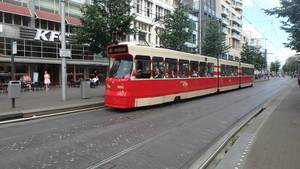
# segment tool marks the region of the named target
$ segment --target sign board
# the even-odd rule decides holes
[[[60,50],[60,57],[71,57],[71,50],[69,49],[63,49],[65,50],[61,49]]]
[[[17,54],[17,41],[13,41],[12,44],[12,52],[13,54]]]
[[[38,82],[38,72],[33,72],[33,82]]]

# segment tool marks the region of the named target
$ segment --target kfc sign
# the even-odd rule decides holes
[[[36,34],[34,39],[37,40],[41,40],[53,42],[56,41],[61,41],[61,34],[60,32],[50,31],[37,29],[36,32]],[[66,36],[68,36],[67,33]]]
[[[59,32],[52,31],[46,30],[36,29],[21,27],[20,30],[20,38],[29,39],[39,40],[43,41],[54,42],[61,42],[61,33]],[[73,41],[74,39],[69,38],[70,33],[66,33],[66,41]]]

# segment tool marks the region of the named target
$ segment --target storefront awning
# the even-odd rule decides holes
[[[32,15],[29,9],[28,8],[15,5],[5,3],[1,2],[0,3],[0,11],[6,12],[9,13],[16,14],[24,16],[32,17]]]
[[[81,21],[79,19],[70,17],[65,17],[66,20],[68,24],[75,25],[81,25]]]
[[[36,18],[47,20],[53,21],[56,22],[61,22],[61,16],[57,14],[47,12],[36,10],[35,11]]]

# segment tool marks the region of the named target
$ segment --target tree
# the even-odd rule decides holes
[[[282,68],[283,72],[298,72],[300,69],[299,70],[300,67],[299,66],[300,62],[296,61],[292,61],[294,62],[284,64]]]
[[[300,29],[299,31],[300,25],[300,17],[299,13],[300,9],[300,1],[298,0],[281,0],[280,3],[280,7],[276,7],[271,9],[264,9],[265,13],[269,15],[277,15],[278,18],[282,17],[283,18],[287,18],[287,20],[285,21],[281,21],[282,24],[281,29],[285,30],[289,35],[288,40],[291,42],[287,43],[284,43],[285,46],[292,49],[293,50],[297,50],[295,51],[300,52]]]
[[[242,46],[242,51],[240,52],[241,58],[241,62],[252,64],[254,65],[255,69],[260,71],[265,68],[267,63],[263,53],[261,51],[261,47],[251,46],[247,44],[246,44]]]
[[[117,0],[119,1],[111,0],[92,0],[92,4],[84,4],[80,9],[83,15],[80,19],[82,24],[82,25],[75,26],[73,30],[74,34],[72,37],[76,40],[70,43],[82,45],[88,48],[88,51],[94,53],[101,54],[106,57],[106,47],[113,44],[118,44],[117,38],[123,38],[123,36],[129,34],[134,33],[135,29],[131,28],[131,24],[135,21],[135,15],[128,15],[131,10],[130,4],[131,0]]]
[[[188,42],[193,30],[193,21],[189,18],[188,13],[187,6],[183,4],[179,1],[176,1],[176,7],[173,12],[171,15],[171,13],[166,15],[161,18],[157,18],[157,21],[160,22],[163,28],[159,33],[157,29],[156,31],[160,39],[160,42],[161,46],[172,49],[182,51],[189,51],[192,49],[186,45],[186,42]]]
[[[274,64],[274,62],[271,62],[270,67],[270,71],[274,71],[276,74],[278,71],[280,66],[281,66],[280,62],[276,60]]]
[[[220,28],[218,23],[216,19],[215,21],[210,21],[209,20],[208,25],[205,29],[205,33],[204,37],[202,41],[201,48],[201,54],[212,56],[217,58],[219,54],[224,54],[229,52],[227,51],[231,48],[230,47],[229,45],[226,45],[226,38],[224,34],[220,31]]]

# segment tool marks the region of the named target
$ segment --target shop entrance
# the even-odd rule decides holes
[[[44,72],[47,71],[50,75],[51,86],[52,85],[60,85],[60,79],[59,81],[60,73],[60,65],[52,64],[37,64],[37,68],[36,70],[38,73],[38,81],[44,81]]]

